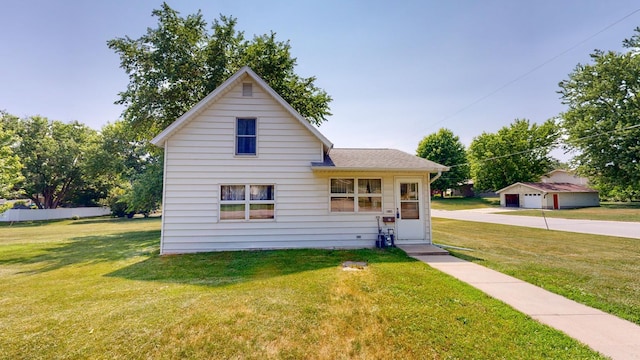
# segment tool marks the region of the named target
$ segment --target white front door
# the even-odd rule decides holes
[[[398,241],[409,240],[425,240],[425,233],[424,212],[422,188],[422,178],[396,178],[395,191],[397,219],[397,229],[396,237]]]

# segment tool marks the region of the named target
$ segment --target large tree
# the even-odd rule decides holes
[[[444,174],[430,186],[434,190],[439,190],[443,195],[445,190],[457,187],[461,183],[469,179],[469,167],[467,163],[466,151],[464,146],[451,130],[442,127],[438,132],[424,137],[419,144],[417,150],[417,156],[448,166],[450,170]]]
[[[0,110],[0,198],[5,197],[12,197],[16,193],[15,189],[23,179],[21,172],[22,166],[18,156],[15,154],[14,149],[18,144],[18,140],[14,133],[4,126],[6,116],[8,118],[12,116]]]
[[[592,184],[599,188],[603,194],[617,197],[621,199],[640,198],[640,55],[640,28],[636,28],[633,36],[623,42],[626,52],[603,51],[597,50],[591,54],[592,64],[578,64],[568,78],[559,84],[561,97],[564,104],[568,105],[568,110],[561,115],[563,126],[567,134],[569,146],[577,150],[578,154],[575,158],[579,172],[589,177]]]
[[[37,116],[20,119],[14,117],[9,118],[3,123],[19,137],[19,144],[14,150],[24,166],[21,171],[24,180],[15,188],[33,201],[41,208],[55,208],[65,203],[70,202],[86,205],[106,195],[107,187],[101,180],[100,171],[91,170],[89,166],[91,157],[95,156],[99,142],[99,134],[85,125],[76,122],[68,123],[53,121]]]
[[[109,193],[104,203],[110,207],[115,215],[122,216],[129,214],[142,213],[146,215],[158,208],[162,198],[162,157],[159,149],[145,141],[138,139],[135,133],[125,121],[118,121],[106,125],[101,129],[102,140],[96,155],[92,157],[90,169],[101,172],[105,177],[105,181],[111,184]]]
[[[319,125],[330,115],[329,106],[331,99],[325,91],[315,86],[315,77],[304,78],[295,74],[296,59],[291,56],[289,42],[277,41],[273,32],[267,35],[256,36],[250,41],[245,39],[243,32],[236,30],[237,19],[230,17],[222,16],[213,22],[210,33],[200,11],[184,17],[164,2],[160,9],[153,10],[152,15],[158,18],[158,25],[154,28],[148,28],[146,34],[136,39],[128,37],[111,39],[106,44],[120,56],[121,66],[129,76],[128,88],[121,93],[117,103],[125,105],[124,119],[133,125],[141,138],[149,139],[167,126],[208,94],[242,66],[248,65],[301,114],[314,124]]]
[[[560,135],[557,123],[553,120],[548,120],[541,125],[533,124],[524,119],[517,119],[511,125],[503,127],[496,133],[483,133],[479,136],[474,138],[468,150],[468,157],[471,167],[471,175],[474,181],[474,187],[478,190],[498,190],[516,182],[531,182],[539,181],[540,177],[552,169],[557,160],[550,156],[550,151],[557,145],[557,141]]]

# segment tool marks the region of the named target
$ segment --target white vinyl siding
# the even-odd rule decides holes
[[[322,162],[322,142],[258,85],[253,82],[252,97],[242,96],[243,85],[249,78],[244,76],[222,96],[169,137],[165,144],[165,167],[162,244],[162,254],[249,249],[297,248],[356,248],[373,247],[377,236],[377,215],[394,216],[394,173],[383,173],[318,174],[311,171],[311,162]],[[274,219],[262,220],[238,220],[228,221],[220,219],[221,185],[274,185]],[[330,212],[330,178],[381,178],[383,212],[335,213]],[[236,123],[237,118],[257,118],[257,156],[241,157],[235,155]],[[424,192],[428,192],[428,181],[425,175]]]

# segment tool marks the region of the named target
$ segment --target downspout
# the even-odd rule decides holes
[[[431,190],[430,186],[429,187],[429,193],[427,197],[428,205],[429,217],[427,218],[429,227],[428,233],[429,231],[429,243],[432,244],[433,242],[432,226],[431,217]],[[430,179],[430,184],[429,182],[429,186],[440,177],[442,176],[442,172],[440,169],[437,174],[434,178]]]

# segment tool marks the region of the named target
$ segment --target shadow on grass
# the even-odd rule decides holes
[[[159,256],[155,255],[145,260],[110,273],[107,276],[138,280],[210,286],[222,286],[316,270],[337,267],[346,261],[364,261],[370,264],[381,263],[413,262],[418,261],[409,257],[402,251],[398,249],[381,250],[373,249],[342,250],[300,249],[285,250],[235,251]]]
[[[640,201],[635,201],[631,202],[601,202],[601,207],[605,208],[614,209],[629,209],[633,210],[635,209],[640,210]]]
[[[97,218],[92,218],[75,221],[70,224],[73,225],[77,225],[100,224],[111,224],[119,222],[129,222],[136,221],[134,222],[156,221],[159,217],[149,217],[145,218],[143,217],[129,218],[123,217],[119,218],[115,217],[95,217]]]
[[[121,260],[136,256],[151,255],[158,252],[158,246],[160,235],[160,230],[150,230],[146,231],[136,231],[96,236],[86,236],[73,238],[62,245],[43,249],[44,252],[29,256],[29,255],[0,260],[0,265],[7,264],[35,264],[42,266],[22,273],[40,273],[55,270],[70,265],[82,263],[87,264]]]
[[[450,249],[447,249],[451,255],[457,258],[467,261],[477,263],[482,263],[486,260],[481,258],[480,258],[454,250]]]

